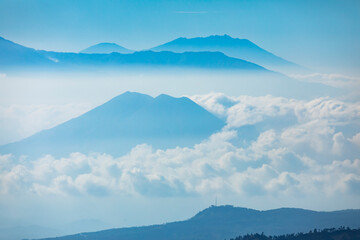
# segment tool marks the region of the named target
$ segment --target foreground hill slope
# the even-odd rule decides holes
[[[48,238],[47,240],[53,239],[62,240],[80,240],[84,239],[91,240],[117,240],[115,239],[130,240],[140,239],[147,240],[165,240],[169,239],[176,240],[190,239],[205,240],[215,240],[232,238],[250,233],[264,233],[270,235],[275,235],[300,232],[307,232],[315,228],[320,229],[344,226],[352,228],[356,228],[360,226],[360,210],[349,210],[329,212],[318,212],[300,209],[286,208],[264,211],[228,206],[213,207],[213,206],[200,212],[188,220],[184,221],[151,226],[113,229],[90,233],[84,233],[55,238]]]
[[[190,146],[201,141],[215,132],[220,130],[225,123],[186,97],[176,98],[166,95],[160,95],[155,98],[144,94],[127,92],[112,99],[106,103],[76,118],[70,120],[53,128],[40,132],[21,141],[5,145],[0,147],[0,152],[5,153],[22,154],[32,156],[40,156],[46,154],[52,154],[56,156],[65,156],[72,152],[80,152],[87,153],[94,152],[107,153],[115,155],[120,155],[128,152],[134,146],[145,143],[150,144],[156,148],[166,148],[180,146]]]

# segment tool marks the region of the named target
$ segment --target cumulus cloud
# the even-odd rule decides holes
[[[127,154],[118,158],[105,154],[90,154],[74,153],[67,157],[59,159],[49,156],[34,160],[15,159],[10,155],[0,156],[0,194],[18,194],[27,191],[40,195],[88,195],[98,197],[107,196],[112,194],[169,197],[204,196],[220,194],[238,196],[281,196],[285,197],[300,194],[307,196],[336,196],[340,194],[359,196],[356,189],[359,185],[360,179],[359,141],[360,137],[359,129],[360,105],[356,103],[343,102],[332,98],[319,98],[308,101],[288,99],[269,96],[257,97],[242,96],[231,97],[218,93],[193,96],[191,98],[211,112],[226,120],[227,126],[220,132],[191,147],[160,150],[145,144],[136,146]],[[254,137],[244,143],[243,139],[248,136],[243,131],[247,128],[255,132]]]
[[[273,118],[289,120],[295,117],[297,122],[308,122],[312,120],[320,120],[322,119],[334,122],[340,124],[345,121],[359,119],[360,115],[360,106],[359,102],[344,102],[334,98],[325,97],[314,99],[309,101],[289,99],[280,97],[266,96],[259,97],[245,96],[233,97],[227,96],[221,93],[209,93],[211,94],[190,96],[191,99],[209,111],[220,117],[227,119],[228,127],[237,127],[249,124],[253,124]]]
[[[222,118],[227,119],[228,127],[237,127],[249,124],[252,124],[263,121],[267,118],[272,117],[285,117],[294,110],[296,102],[295,101],[280,97],[265,96],[261,97],[242,96],[236,97],[230,97],[220,93],[211,93],[206,95],[200,95],[190,96],[191,99],[209,111]]]
[[[2,194],[30,191],[39,195],[90,195],[99,197],[113,194],[155,196],[161,197],[224,194],[259,196],[276,194],[285,196],[292,193],[302,191],[306,192],[313,188],[313,193],[324,192],[328,194],[350,191],[357,180],[357,176],[360,172],[360,160],[333,161],[326,163],[306,160],[304,156],[297,155],[287,148],[278,148],[275,138],[280,137],[272,131],[265,132],[248,148],[237,147],[229,142],[237,137],[235,131],[227,131],[213,135],[207,140],[190,148],[179,148],[163,150],[156,150],[146,144],[137,146],[127,155],[117,158],[104,154],[85,155],[80,153],[74,153],[66,158],[54,159],[50,155],[31,162],[12,165],[2,169],[0,174]],[[2,156],[1,160],[6,162],[10,156]]]
[[[359,147],[360,147],[360,132],[358,133],[352,137],[348,139],[348,140]]]

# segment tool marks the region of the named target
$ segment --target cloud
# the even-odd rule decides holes
[[[343,146],[345,145],[345,138],[342,132],[339,132],[333,135],[333,144],[332,151],[334,154],[341,155],[342,153]]]
[[[359,104],[341,101],[331,98],[319,98],[308,101],[288,99],[269,96],[257,97],[242,96],[231,97],[218,93],[192,96],[193,100],[227,121],[227,126],[220,132],[191,147],[160,150],[145,144],[136,146],[126,155],[116,158],[110,155],[96,153],[88,155],[74,153],[67,157],[59,159],[49,155],[35,160],[14,159],[11,155],[0,156],[0,191],[2,195],[30,193],[38,195],[59,195],[103,197],[111,195],[165,197],[211,196],[218,195],[266,198],[272,196],[283,198],[296,195],[333,199],[342,196],[359,197],[359,193],[356,189],[359,183],[360,170],[359,149]],[[242,131],[251,125],[257,132],[254,138],[242,141],[248,136]]]
[[[359,148],[360,146],[360,132],[358,133],[351,138],[348,139],[350,142],[358,146]]]
[[[290,114],[295,116],[299,122],[306,122],[311,120],[328,119],[339,121],[340,120],[348,120],[360,117],[360,106],[359,102],[354,102],[354,103],[341,101],[337,99],[328,97],[317,98],[309,101],[291,99],[279,97],[274,97],[269,95],[260,97],[245,96],[233,97],[227,96],[221,93],[209,93],[211,94],[188,96],[194,101],[216,115],[227,119],[228,125],[237,127],[248,124],[253,124],[262,121],[267,117],[285,117]]]
[[[254,124],[262,121],[270,117],[285,117],[294,111],[297,102],[294,100],[278,97],[267,96],[257,97],[246,96],[232,97],[227,96],[221,93],[209,93],[211,94],[202,95],[188,96],[194,101],[219,117],[227,119],[228,127],[238,127],[250,124]]]
[[[237,137],[234,131],[215,134],[209,139],[191,148],[179,148],[163,150],[155,150],[150,146],[144,144],[136,147],[127,155],[117,158],[104,154],[85,155],[80,153],[75,153],[66,158],[56,159],[50,156],[44,157],[26,164],[18,164],[1,170],[1,194],[21,193],[26,190],[39,195],[78,195],[105,196],[112,194],[154,196],[161,197],[208,195],[219,194],[245,195],[250,196],[285,195],[301,190],[305,192],[312,188],[318,193],[335,194],[339,191],[350,191],[357,178],[351,177],[360,173],[359,160],[333,161],[322,162],[314,160],[315,164],[310,164],[287,148],[277,148],[278,135],[271,131],[263,133],[252,145],[247,148],[236,147],[229,142]],[[302,166],[297,169],[296,164]],[[334,179],[335,174],[340,177]]]

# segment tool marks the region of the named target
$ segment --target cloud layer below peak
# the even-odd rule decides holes
[[[234,197],[263,198],[271,197],[282,198],[319,198],[326,197],[332,202],[340,201],[339,194],[353,202],[359,199],[360,173],[360,122],[360,104],[343,102],[332,98],[321,98],[308,101],[302,101],[268,96],[260,97],[251,97],[247,96],[231,97],[218,93],[204,95],[190,96],[193,100],[218,116],[227,120],[227,126],[221,131],[193,147],[159,150],[145,144],[136,146],[127,154],[118,158],[105,154],[96,153],[89,155],[74,153],[67,157],[58,159],[48,156],[35,160],[23,159],[15,159],[10,155],[3,155],[0,159],[0,192],[1,196],[22,194],[26,192],[37,195],[84,196],[104,197],[114,195],[160,197],[223,196]]]

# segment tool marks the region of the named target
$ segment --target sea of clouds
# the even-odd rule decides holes
[[[178,197],[215,195],[248,196],[325,196],[345,195],[358,200],[360,193],[360,103],[346,102],[331,98],[319,98],[308,101],[269,96],[257,97],[244,96],[230,97],[220,93],[213,93],[205,95],[189,96],[192,100],[226,121],[227,125],[220,131],[192,147],[158,150],[146,144],[136,146],[126,155],[116,158],[107,154],[91,154],[73,153],[67,157],[57,159],[50,155],[34,160],[23,157],[16,159],[11,155],[0,155],[0,196],[12,195],[17,196],[26,193],[42,196],[54,195],[65,196],[87,196],[102,197],[114,195],[135,196]]]

